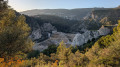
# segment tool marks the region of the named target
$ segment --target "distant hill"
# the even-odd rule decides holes
[[[92,12],[88,19],[91,19],[97,22],[99,22],[103,24],[104,25],[112,25],[117,24],[117,21],[120,20],[120,8],[116,7],[118,8],[109,9],[105,10],[96,10],[92,11]]]
[[[56,27],[59,32],[71,33],[76,32],[81,32],[81,29],[95,30],[98,30],[101,26],[101,24],[97,22],[91,21],[93,22],[91,22],[87,20],[80,21],[76,20],[71,20],[67,19],[52,15],[34,15],[36,16],[31,16],[33,17],[39,20],[39,19],[43,20],[48,23],[52,23],[51,24]],[[37,22],[39,23],[42,21],[38,22],[40,21]]]
[[[79,8],[77,9],[37,9],[25,11],[21,12],[21,14],[24,14],[29,16],[40,15],[53,15],[61,17],[72,20],[80,20],[84,18],[84,16],[85,18],[87,14],[88,15],[94,10],[105,10],[109,8]]]

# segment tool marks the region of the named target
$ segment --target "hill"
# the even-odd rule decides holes
[[[92,11],[91,15],[87,17],[89,17],[89,19],[95,20],[94,21],[102,23],[104,25],[112,25],[117,24],[117,22],[120,18],[120,9],[118,7],[116,8],[104,10],[96,10]]]
[[[77,9],[37,9],[25,11],[21,12],[21,14],[30,15],[28,16],[41,15],[53,15],[61,17],[72,20],[79,20],[83,19],[86,15],[90,14],[93,10],[98,10],[107,9],[109,8],[79,8]]]

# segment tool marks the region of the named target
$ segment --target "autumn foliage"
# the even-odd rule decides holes
[[[26,61],[22,60],[22,58],[14,57],[16,58],[10,58],[9,60],[5,61],[4,58],[0,58],[0,67],[10,67],[10,66],[14,67],[18,67]]]

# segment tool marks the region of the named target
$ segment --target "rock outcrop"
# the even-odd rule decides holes
[[[52,31],[56,31],[56,28],[49,23],[45,23],[38,28],[39,29],[34,29],[31,34],[30,37],[33,41],[38,42],[39,42],[48,38],[49,38],[52,32]]]
[[[37,39],[40,39],[42,36],[41,29],[36,29],[38,30],[33,30],[30,36],[30,37],[33,41]]]
[[[117,24],[120,16],[119,12],[120,14],[120,9],[119,8],[111,9],[113,8],[109,8],[107,9],[97,10],[93,10],[90,15],[86,16],[85,19],[86,20],[94,20],[94,21],[102,23],[104,25],[112,25]]]
[[[88,42],[90,40],[91,41],[94,37],[95,39],[98,38],[100,36],[106,35],[110,33],[110,29],[106,27],[101,27],[99,30],[93,31],[86,30],[84,33],[71,34],[60,32],[56,32],[52,33],[50,37],[46,40],[35,44],[33,48],[34,50],[38,50],[41,51],[45,49],[49,46],[54,44],[55,45],[60,45],[58,44],[62,41],[64,41],[67,46],[68,47],[72,45],[73,46],[77,46],[75,45],[79,46],[83,45],[83,44]]]
[[[110,29],[106,27],[102,26],[98,31],[100,35],[106,35],[110,33]]]
[[[88,40],[93,40],[91,39],[96,38],[100,36],[99,32],[97,31],[86,31],[85,33],[81,34],[80,33],[76,34],[73,40],[72,45],[73,46],[77,46],[75,45],[79,46],[83,45],[83,44],[88,42]]]

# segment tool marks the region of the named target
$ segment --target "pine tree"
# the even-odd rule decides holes
[[[68,62],[68,58],[71,53],[71,48],[66,48],[66,46],[64,42],[62,41],[58,47],[57,50],[57,54],[58,58],[60,61],[60,63],[58,64],[62,65]]]
[[[27,51],[31,49],[32,48],[33,42],[29,39],[28,38],[30,30],[30,26],[29,28],[28,26],[25,22],[25,17],[21,15],[22,16],[16,16],[14,11],[12,10],[7,10],[6,15],[1,18],[0,23],[0,57],[7,56],[11,56],[15,55],[16,52],[23,51]]]

